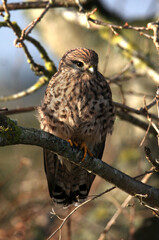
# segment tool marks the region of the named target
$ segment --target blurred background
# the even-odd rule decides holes
[[[60,59],[68,49],[79,47],[86,47],[95,50],[99,56],[99,71],[109,78],[114,101],[124,103],[133,108],[138,109],[144,106],[144,96],[146,96],[146,103],[150,103],[155,96],[157,82],[145,74],[141,73],[135,65],[131,66],[131,59],[124,56],[121,49],[113,43],[113,32],[107,28],[103,29],[108,37],[104,37],[99,29],[86,28],[79,20],[78,8],[51,8],[30,35],[35,38],[41,43],[57,67]],[[51,218],[52,203],[49,196],[43,166],[42,148],[33,146],[18,145],[14,146],[0,147],[0,154],[1,163],[0,172],[0,239],[13,239],[40,240],[45,239],[59,226],[60,222],[55,216]],[[139,146],[145,135],[145,131],[117,117],[115,123],[113,135],[108,137],[103,159],[111,165],[132,176],[138,175],[150,169],[150,165],[146,162],[144,152],[144,145],[150,146],[154,156],[157,156],[157,139],[151,134],[147,136],[143,146]],[[34,84],[38,79],[31,70],[22,49],[14,47],[13,43],[16,37],[11,29],[4,27],[0,27],[0,96],[7,96],[25,90]],[[72,239],[83,240],[93,240],[98,239],[105,226],[128,195],[116,188],[115,190],[99,198],[83,207],[72,216],[71,227]],[[159,12],[159,0],[101,0],[94,1],[88,0],[83,3],[84,9],[88,12],[97,7],[97,19],[123,26],[125,22],[135,26],[146,26],[148,22],[157,21]],[[159,223],[152,215],[151,211],[140,205],[133,199],[128,206],[122,213],[107,234],[105,239],[151,239],[158,239]],[[135,51],[143,56],[151,63],[158,75],[158,55],[152,40],[147,38],[132,30],[123,30],[117,32],[132,45]],[[20,107],[36,106],[40,105],[43,98],[46,86],[42,88],[32,94],[13,101],[0,102],[0,108],[5,107],[12,109]],[[11,20],[17,22],[22,29],[39,16],[43,9],[11,11]],[[15,114],[8,116],[17,121],[19,126],[39,128],[36,111],[27,113]],[[90,193],[90,197],[97,194],[112,186],[97,176]],[[43,64],[38,52],[31,44],[25,42],[35,62]],[[127,67],[126,78],[116,83],[111,82],[112,77],[120,74]],[[154,174],[147,183],[157,187],[158,175]],[[67,226],[63,226],[62,239],[67,239]],[[151,110],[152,113],[157,114],[155,105]],[[59,239],[58,233],[52,239]],[[144,117],[139,118],[147,122]],[[144,226],[149,226],[145,230]],[[0,21],[3,21],[2,15]]]

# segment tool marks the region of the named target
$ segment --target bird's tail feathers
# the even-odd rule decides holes
[[[59,157],[51,151],[44,149],[44,158],[45,170],[47,178],[49,191],[50,195],[53,199],[55,203],[65,205],[69,205],[73,203],[79,203],[84,201],[87,197],[92,183],[95,177],[96,176],[90,173],[89,173],[84,169],[72,163],[65,159],[59,159]]]

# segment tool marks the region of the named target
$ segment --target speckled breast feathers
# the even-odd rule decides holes
[[[103,153],[105,141],[107,133],[111,133],[114,121],[114,111],[111,92],[108,84],[102,74],[98,73],[98,55],[92,50],[84,48],[77,48],[69,51],[64,55],[59,64],[58,72],[52,77],[46,90],[42,106],[38,108],[41,128],[42,129],[63,139],[75,142],[79,145],[84,142],[89,150],[93,153],[95,157],[101,158]],[[45,170],[47,178],[50,195],[54,200],[57,203],[68,205],[74,202],[77,202],[86,198],[95,176],[89,173],[85,170],[75,165],[46,149],[44,149],[44,156]]]

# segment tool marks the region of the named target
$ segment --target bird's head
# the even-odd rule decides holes
[[[75,74],[86,74],[91,76],[95,74],[96,75],[98,63],[98,55],[92,50],[84,48],[75,48],[77,49],[73,49],[67,52],[66,53],[62,58],[59,65],[59,70],[66,71],[70,71]]]

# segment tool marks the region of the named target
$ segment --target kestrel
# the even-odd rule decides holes
[[[103,75],[97,70],[98,62],[98,55],[92,50],[84,48],[77,48],[68,51],[61,59],[58,70],[52,77],[46,90],[42,105],[38,110],[41,129],[73,143],[79,146],[84,146],[84,150],[88,150],[89,154],[91,152],[94,156],[101,159],[105,144],[107,134],[112,132],[112,129],[114,121],[114,108],[112,102],[112,96],[111,91],[107,82]],[[89,173],[84,169],[74,164],[49,150],[44,149],[44,163],[46,175],[48,183],[49,192],[55,203],[66,205],[78,202],[82,202],[88,195],[90,188],[95,177],[92,173]]]

